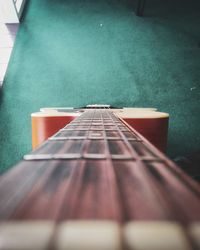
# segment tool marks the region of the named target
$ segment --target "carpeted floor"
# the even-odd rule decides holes
[[[126,0],[34,0],[27,3],[25,14],[18,35],[1,94],[0,105],[0,164],[2,173],[22,157],[22,155],[31,149],[31,129],[30,116],[31,112],[38,111],[40,107],[49,106],[82,106],[89,103],[106,103],[117,106],[123,106],[156,107],[162,111],[170,112],[170,128],[168,154],[172,157],[191,153],[200,149],[200,51],[198,45],[200,41],[200,0],[147,0],[145,14],[142,18],[135,16],[134,10],[135,2]]]

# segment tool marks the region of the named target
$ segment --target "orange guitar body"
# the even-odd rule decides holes
[[[167,145],[168,125],[169,115],[165,113],[157,112],[156,109],[148,108],[124,108],[120,109],[113,109],[113,112],[119,116],[122,120],[135,129],[155,146],[161,151],[165,152]],[[86,109],[79,109],[57,108],[45,108],[40,110],[41,112],[32,114],[32,148],[34,149],[38,147],[42,143],[71,121],[82,113]]]
[[[32,116],[32,149],[34,149],[36,148],[43,142],[51,136],[56,133],[56,132],[67,124],[71,122],[75,117],[73,116],[51,116],[47,117],[43,116],[43,117]]]
[[[167,144],[168,128],[168,119],[167,117],[165,118],[125,118],[124,121],[128,123],[128,124],[142,135],[155,146],[161,151],[164,152],[166,151]]]

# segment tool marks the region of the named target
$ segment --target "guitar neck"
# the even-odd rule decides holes
[[[0,208],[0,214],[3,219],[6,215],[13,218],[27,219],[34,218],[44,218],[60,220],[67,219],[113,219],[121,222],[134,219],[148,219],[179,220],[185,223],[189,220],[200,218],[199,211],[200,206],[197,196],[198,190],[197,185],[176,168],[167,158],[147,142],[144,138],[127,126],[109,110],[88,110],[62,129],[37,149],[24,157],[24,161],[7,176],[15,181],[21,179],[16,185],[24,185],[24,168],[32,173],[26,178],[31,178],[27,185],[29,189],[23,188],[25,202],[24,206],[19,206],[20,199],[14,202],[3,204]],[[50,198],[47,203],[40,205],[40,200],[45,196],[46,192],[50,192]],[[59,188],[63,193],[67,192],[66,199],[57,194]],[[13,172],[17,171],[18,178],[11,177]],[[65,205],[69,206],[67,210],[59,213]],[[60,202],[56,205],[54,200],[57,195]],[[39,174],[41,170],[42,174],[36,179],[30,180]],[[136,205],[135,200],[137,196],[141,196]],[[8,183],[5,179],[6,185],[9,191]],[[30,181],[32,185],[32,190],[30,190]],[[37,197],[38,204],[33,197]],[[192,205],[185,207],[185,203]],[[49,207],[52,201],[53,206]]]
[[[131,128],[119,118],[111,110],[97,109],[86,111],[67,125],[30,154],[24,156],[24,160],[3,176],[0,183],[0,197],[4,202],[0,202],[0,218],[7,221],[24,220],[48,220],[58,223],[68,220],[110,220],[120,223],[126,223],[132,221],[174,221],[184,226],[200,220],[200,202],[199,198],[200,192],[199,186],[137,132]]]

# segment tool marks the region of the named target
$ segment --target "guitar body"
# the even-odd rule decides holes
[[[112,109],[115,114],[130,126],[135,129],[161,151],[165,152],[167,145],[168,125],[169,115],[166,113],[159,112],[155,109],[151,108],[124,108],[120,109]],[[40,112],[34,113],[31,115],[32,119],[32,148],[35,149],[36,148],[47,139],[57,132],[60,129],[77,117],[81,115],[87,109],[61,108],[42,108]]]

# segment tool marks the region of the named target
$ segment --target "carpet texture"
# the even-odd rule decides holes
[[[1,172],[6,170],[26,153],[31,150],[31,132],[30,113],[38,111],[40,107],[65,106],[72,106],[76,107],[96,103],[105,103],[117,106],[155,107],[170,114],[170,122],[168,156],[173,157],[194,152],[200,149],[200,51],[198,45],[200,41],[200,0],[147,0],[144,17],[137,17],[133,11],[137,2],[122,0],[28,0],[23,19],[18,34],[1,93],[0,106],[0,160]]]

